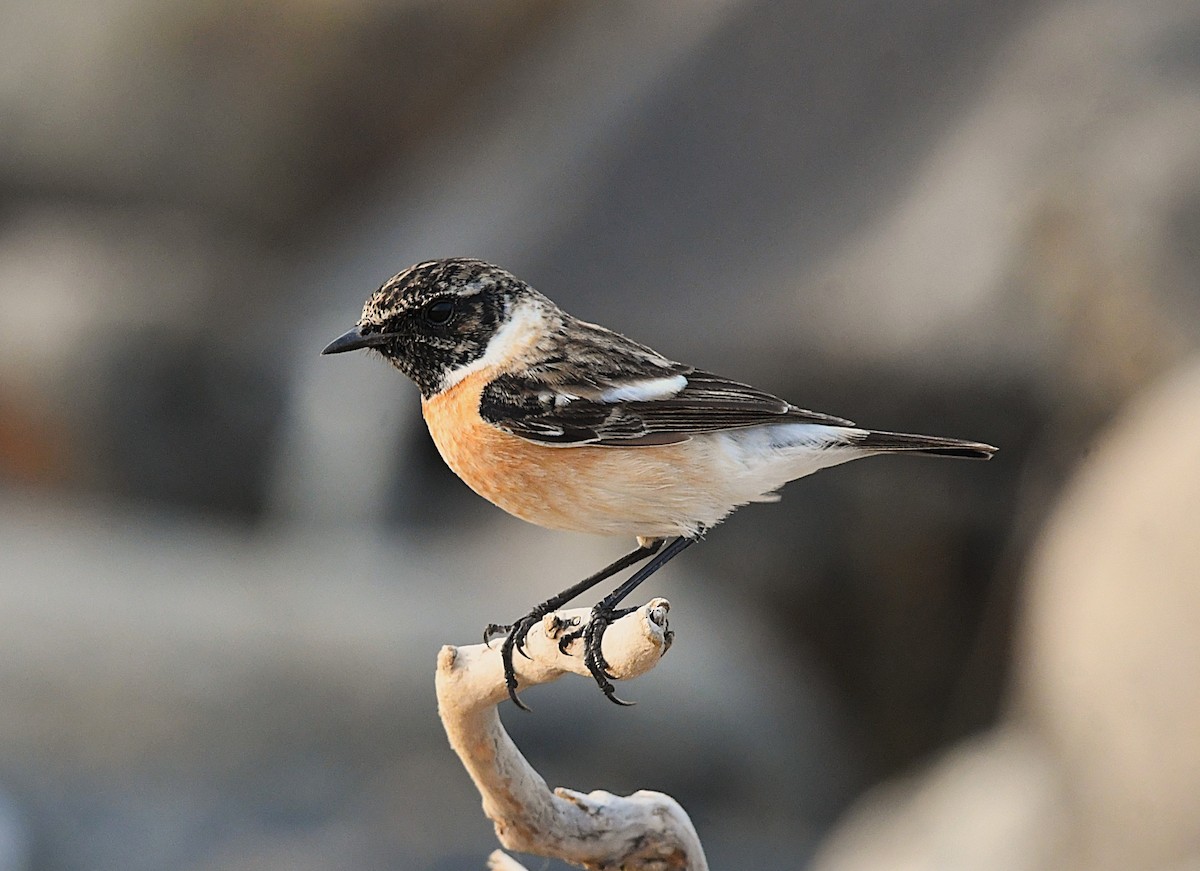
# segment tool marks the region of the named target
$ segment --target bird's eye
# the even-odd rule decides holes
[[[436,325],[443,325],[449,322],[454,315],[456,306],[454,300],[442,299],[431,303],[424,309],[424,317],[430,323]]]

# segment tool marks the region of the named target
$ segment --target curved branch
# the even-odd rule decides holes
[[[600,790],[585,795],[562,787],[552,791],[524,758],[502,726],[496,705],[507,697],[499,646],[476,645],[462,647],[446,646],[439,652],[436,682],[439,713],[451,744],[482,795],[485,814],[493,821],[499,841],[508,849],[561,859],[591,869],[708,871],[700,841],[685,811],[671,796],[643,790],[624,798]],[[602,650],[614,677],[628,680],[652,669],[674,639],[667,622],[668,601],[658,598],[613,622],[604,635]],[[570,672],[589,677],[577,639],[564,655],[557,646],[560,635],[589,618],[589,609],[572,609],[548,615],[529,634],[525,647],[530,659],[516,656],[517,675],[521,688],[552,681]],[[518,871],[521,865],[498,851],[488,860],[491,868]]]

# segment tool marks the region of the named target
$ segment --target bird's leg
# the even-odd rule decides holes
[[[575,597],[616,573],[647,558],[657,552],[663,543],[663,539],[652,539],[609,565],[535,607],[525,619],[531,619],[535,622],[551,612],[558,609]],[[490,644],[491,639],[499,634],[510,633],[522,621],[512,624],[490,624],[485,628],[484,641]],[[519,651],[523,645],[525,632],[515,642]]]
[[[582,634],[585,644],[585,663],[601,690],[609,700],[620,705],[632,705],[615,696],[611,673],[601,651],[601,643],[606,627],[629,610],[616,611],[616,606],[643,582],[669,561],[697,540],[691,537],[680,536],[675,538],[648,563],[593,607],[587,624],[572,634],[572,639]]]
[[[489,645],[493,636],[507,632],[501,651],[504,674],[509,696],[516,705],[525,710],[530,710],[517,696],[517,682],[513,660],[514,650],[526,656],[523,649],[525,640],[531,628],[546,615],[560,608],[575,597],[615,574],[657,553],[663,544],[663,539],[652,539],[644,542],[637,548],[607,566],[533,608],[527,615],[510,625],[489,624],[484,631],[484,641]]]

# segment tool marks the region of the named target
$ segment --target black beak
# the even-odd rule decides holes
[[[327,345],[322,351],[322,355],[334,354],[376,346],[385,343],[391,338],[391,334],[379,333],[363,334],[360,327],[356,326]]]

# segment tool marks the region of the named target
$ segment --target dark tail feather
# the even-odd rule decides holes
[[[997,451],[996,447],[982,443],[941,437],[878,431],[866,431],[864,436],[855,440],[855,445],[883,452],[911,452],[919,455],[942,456],[987,460]]]

